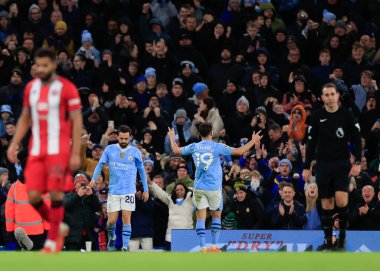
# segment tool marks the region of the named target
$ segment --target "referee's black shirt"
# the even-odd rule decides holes
[[[340,107],[336,112],[332,113],[329,112],[324,108],[315,111],[311,118],[310,124],[308,128],[308,140],[306,152],[306,156],[305,169],[309,169],[311,161],[314,159],[315,153],[317,153],[317,160],[328,161],[344,160],[349,158],[349,141],[353,146],[352,153],[355,157],[356,161],[361,161],[361,150],[360,127],[358,123],[355,120],[352,113],[347,109]]]

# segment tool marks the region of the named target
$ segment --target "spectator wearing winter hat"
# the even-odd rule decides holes
[[[228,117],[225,123],[226,127],[226,133],[230,136],[233,143],[236,146],[240,144],[240,140],[244,138],[248,139],[252,133],[252,128],[250,125],[253,116],[250,110],[250,105],[247,99],[244,96],[240,97],[235,106],[236,110],[234,114]]]
[[[274,6],[271,2],[266,2],[268,3],[261,3],[259,6],[263,13],[265,17],[271,19],[271,28],[274,33],[277,29],[284,28],[286,27],[285,24],[281,18],[279,18],[279,17],[276,10]]]
[[[72,39],[67,35],[67,24],[63,21],[58,21],[55,25],[55,33],[51,35],[44,39],[43,46],[44,48],[48,48],[58,53],[59,51],[64,49],[69,55],[71,57],[73,57],[75,53],[74,48],[74,43]]]
[[[13,113],[10,105],[3,105],[1,106],[0,107],[0,137],[3,137],[5,134],[6,129],[5,128],[6,124],[15,120],[13,118]]]
[[[237,228],[237,224],[236,217],[235,213],[231,212],[230,212],[223,218],[222,222],[222,226],[223,230],[236,230]]]
[[[334,13],[330,12],[326,9],[325,8],[322,12],[323,17],[322,22],[318,30],[318,33],[324,38],[326,38],[334,34],[334,30],[336,23],[336,16]]]
[[[85,241],[92,241],[93,250],[96,246],[95,233],[94,229],[97,223],[98,216],[97,213],[101,211],[101,205],[97,196],[89,185],[89,179],[87,175],[78,173],[74,178],[74,182],[75,190],[65,195],[63,202],[65,209],[65,216],[64,221],[70,226],[70,232],[65,241],[65,246],[67,250],[76,250],[85,249]]]
[[[193,102],[195,106],[199,106],[200,105],[202,100],[209,96],[209,93],[210,91],[207,85],[203,83],[197,82],[199,83],[194,84],[193,89],[194,94],[192,98],[189,99],[189,101]]]
[[[283,96],[283,100],[282,104],[285,112],[290,112],[294,105],[298,104],[302,105],[315,103],[316,99],[316,98],[312,91],[308,89],[307,84],[306,78],[302,75],[297,75],[294,79],[292,83],[292,91],[288,92]]]
[[[191,138],[191,127],[192,123],[184,109],[180,108],[176,112],[174,116],[174,120],[173,120],[171,125],[179,139],[180,146],[184,146],[188,144],[187,143]],[[166,136],[165,141],[165,153],[169,154],[171,151],[170,142],[168,136]]]
[[[87,30],[82,31],[81,40],[82,45],[76,53],[77,54],[84,54],[86,58],[87,59],[93,61],[95,65],[101,64],[100,53],[95,47],[94,48],[92,34]]]
[[[194,45],[193,39],[190,33],[186,30],[182,30],[180,34],[177,48],[176,52],[176,56],[179,62],[188,61],[192,62],[194,66],[193,73],[199,74],[201,77],[205,77],[207,74],[207,70],[208,66],[204,55],[200,53]]]
[[[41,29],[43,25],[41,8],[36,4],[32,4],[29,8],[28,13],[28,17],[26,21],[22,23],[21,28],[21,32],[23,33],[28,32],[33,34],[34,35],[41,30]],[[38,34],[35,38],[36,38],[36,44],[42,44],[42,40],[40,38]]]
[[[295,198],[295,190],[294,186],[290,183],[285,182],[283,185],[282,190],[281,196],[282,200],[274,205],[274,206],[270,211],[270,224],[273,229],[294,230],[298,230],[302,229],[307,220],[305,213],[305,207],[299,202]]]
[[[193,62],[188,60],[184,60],[180,62],[180,77],[183,81],[184,90],[187,96],[188,97],[192,97],[194,94],[193,89],[192,89],[195,84],[203,81],[201,77],[197,74],[195,73],[197,69],[197,68]]]
[[[248,191],[246,185],[237,183],[235,186],[235,197],[232,204],[231,208],[232,212],[236,215],[237,225],[237,229],[262,229],[264,226],[265,218],[265,214],[264,207],[260,200],[255,197]]]
[[[226,87],[224,91],[223,92],[223,96],[222,96],[219,108],[221,116],[225,119],[229,116],[233,115],[235,111],[236,103],[243,95],[247,97],[246,93],[244,93],[241,89],[240,91],[239,84],[235,81],[231,80],[227,80],[226,83]]]
[[[271,200],[275,199],[279,197],[279,184],[283,182],[287,182],[292,183],[294,182],[291,174],[293,167],[292,163],[287,159],[282,159],[279,163],[279,167],[274,169],[271,174],[269,178],[263,182],[263,187],[267,189],[267,190],[271,192]]]
[[[145,70],[145,74],[144,75],[147,81],[147,89],[150,93],[154,93],[156,92],[157,78],[156,71],[154,68],[150,67],[149,67]]]
[[[277,67],[273,65],[270,64],[269,58],[269,54],[268,50],[264,47],[260,47],[256,52],[255,57],[255,64],[250,72],[254,71],[252,70],[257,70],[264,74],[264,72],[268,73],[270,80],[272,84],[277,85],[279,80],[279,71]]]
[[[192,124],[191,129],[192,136],[195,138],[199,136],[198,128],[200,124],[206,122],[211,123],[213,127],[212,131],[213,135],[213,140],[217,141],[219,137],[221,131],[224,127],[224,124],[217,108],[215,104],[214,99],[210,97],[205,97],[201,102],[199,106],[197,114],[195,114]]]
[[[144,110],[149,105],[149,101],[150,93],[147,89],[147,79],[143,76],[138,76],[135,80],[135,93],[139,106],[140,110]]]
[[[175,181],[175,182],[169,184],[166,188],[166,192],[170,195],[173,191],[174,187],[178,184],[184,184],[186,187],[191,188],[194,186],[194,180],[192,180],[188,173],[188,168],[186,164],[187,163],[182,162],[178,165],[177,170],[177,177]]]
[[[156,175],[156,173],[154,171],[154,161],[149,157],[145,159],[143,163],[144,165],[145,171],[148,177],[149,175],[149,178],[154,178],[152,177]]]
[[[254,131],[257,132],[262,131],[264,139],[265,141],[267,138],[267,132],[269,123],[268,116],[265,106],[260,106],[256,108],[254,117],[253,118],[251,124],[250,124]]]
[[[291,111],[290,118],[288,133],[289,138],[294,139],[295,139],[299,142],[304,142],[307,130],[306,117],[306,112],[303,106],[299,105],[295,105]]]
[[[11,25],[10,17],[8,12],[4,10],[3,10],[1,11],[0,12],[0,41],[5,42],[8,36],[12,35],[16,35],[17,33],[16,29]]]

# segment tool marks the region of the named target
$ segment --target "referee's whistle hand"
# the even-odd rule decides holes
[[[304,169],[302,173],[302,176],[303,180],[307,182],[308,183],[310,183],[311,172],[310,169]]]

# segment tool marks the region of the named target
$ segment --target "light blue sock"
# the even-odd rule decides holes
[[[206,231],[205,230],[205,221],[199,220],[198,220],[196,224],[196,232],[198,236],[200,242],[200,246],[203,247],[207,246],[206,245],[205,238]]]
[[[115,230],[116,232],[116,224],[114,225],[107,225],[108,239],[112,239],[112,240],[116,239]]]
[[[128,247],[131,236],[132,229],[131,228],[131,224],[127,224],[129,225],[123,225],[122,230],[122,237],[123,247]]]
[[[220,234],[221,226],[221,220],[218,218],[213,218],[212,221],[211,229],[212,241],[211,245],[216,245],[218,243]]]

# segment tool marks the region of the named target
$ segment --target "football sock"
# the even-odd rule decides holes
[[[196,232],[198,236],[201,248],[206,246],[205,237],[206,232],[205,229],[205,221],[199,220],[198,220],[196,224]]]
[[[213,218],[212,221],[211,230],[212,240],[211,244],[214,245],[216,245],[219,240],[220,233],[221,227],[221,220],[218,218]]]
[[[131,228],[131,224],[127,224],[129,225],[123,225],[122,230],[122,237],[123,247],[128,247],[131,236],[132,229]]]

